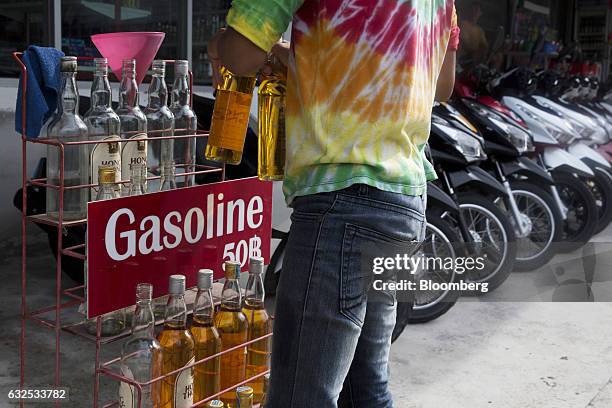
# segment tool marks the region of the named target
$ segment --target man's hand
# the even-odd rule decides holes
[[[267,53],[235,30],[230,27],[229,28],[220,30],[209,42],[208,47],[208,52],[213,68],[213,79],[214,83],[220,82],[221,78],[219,72],[220,65],[225,66],[228,70],[237,75],[244,76],[254,76],[266,61]]]

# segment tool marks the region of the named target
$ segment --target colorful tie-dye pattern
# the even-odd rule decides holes
[[[429,134],[431,113],[437,79],[443,62],[451,30],[457,24],[453,0],[305,0],[301,6],[299,0],[234,0],[227,23],[267,51],[281,34],[294,10],[292,44],[294,52],[288,80],[287,111],[287,159],[284,189],[288,203],[298,196],[338,190],[357,183],[363,183],[388,191],[412,195],[425,194],[427,181],[435,178],[434,170],[424,157],[423,149]]]

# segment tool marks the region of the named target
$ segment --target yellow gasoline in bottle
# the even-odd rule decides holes
[[[221,341],[219,333],[217,329],[214,325],[214,305],[212,293],[213,271],[208,269],[203,269],[198,272],[198,291],[194,305],[193,320],[191,331],[195,344],[195,354],[196,362],[221,352]],[[194,367],[195,374],[194,383],[194,402],[198,402],[220,391],[220,357],[216,357]]]
[[[221,69],[222,80],[216,90],[216,96],[209,138],[205,153],[206,159],[235,165],[240,164],[248,125],[252,94],[255,86],[256,78],[248,76],[236,76],[225,68]]]
[[[185,277],[181,275],[171,275],[170,280],[168,301],[166,306],[164,327],[158,336],[163,355],[161,373],[163,375],[183,367],[194,362],[194,341],[187,327],[187,310],[184,297],[185,291]],[[193,403],[193,368],[189,368],[161,380],[160,401],[160,408],[189,408]]]
[[[286,68],[279,63],[272,63],[273,73],[269,75],[263,75],[259,86],[258,97],[258,177],[262,180],[282,180],[284,176],[286,151],[285,122],[286,72]]]
[[[240,275],[240,262],[225,261],[225,281],[222,293],[221,309],[215,315],[215,324],[221,337],[222,350],[227,350],[247,342],[248,336],[248,322],[241,309],[242,301],[242,295],[238,280]],[[247,351],[245,346],[221,356],[221,367],[220,386],[221,390],[231,387],[245,380],[246,370],[246,359]],[[226,408],[237,408],[235,391],[231,390],[221,395],[219,399],[224,403]]]

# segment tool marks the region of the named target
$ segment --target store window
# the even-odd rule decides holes
[[[30,44],[45,45],[49,45],[50,41],[49,24],[49,13],[46,0],[2,0],[0,3],[0,76],[17,76],[20,70],[12,58],[11,53],[17,51],[22,51]]]
[[[209,40],[220,28],[225,26],[225,18],[230,7],[231,0],[209,0],[205,1],[193,1],[193,40],[192,47],[194,78],[196,84],[211,84],[211,70],[209,61],[206,52],[206,45]]]
[[[184,45],[185,41],[181,40],[181,31],[184,27],[184,20],[181,16],[184,8],[183,1],[169,0],[62,0],[62,49],[66,54],[84,56],[95,56],[99,55],[90,39],[91,34],[122,31],[161,31],[167,34],[158,53],[158,58],[170,59],[185,58]]]

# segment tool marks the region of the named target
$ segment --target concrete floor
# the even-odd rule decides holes
[[[612,252],[606,243],[612,243],[612,227],[594,239],[599,243],[594,250],[598,255],[585,264],[582,252],[556,257],[548,268],[538,272],[513,274],[503,287],[483,298],[464,299],[438,320],[422,325],[408,327],[392,348],[391,365],[392,376],[391,387],[397,408],[472,408],[489,407],[512,408],[612,408],[612,302],[612,265]],[[5,400],[8,390],[17,386],[19,379],[18,343],[19,339],[19,302],[20,240],[16,238],[0,242],[0,271],[2,279],[2,295],[0,301],[0,407],[13,406]],[[94,344],[62,332],[62,369],[64,382],[70,389],[71,401],[63,406],[76,407],[90,407],[92,400]],[[29,322],[27,332],[27,385],[31,387],[50,385],[53,380],[53,332]],[[39,254],[30,261],[29,299],[33,307],[49,304],[53,298],[53,261],[45,237],[32,227],[30,254]],[[587,303],[549,303],[550,298],[576,299],[576,293],[584,294],[584,280],[592,283]],[[115,394],[117,386],[110,382],[102,382],[103,396],[111,399]],[[104,347],[103,359],[113,358],[119,351],[119,343]],[[566,294],[567,282],[577,284],[578,289]],[[31,406],[42,407],[50,405],[38,403]],[[585,279],[585,268],[592,271]]]

